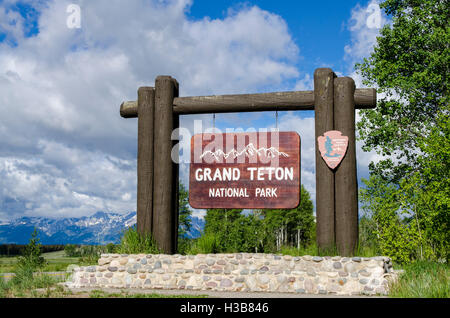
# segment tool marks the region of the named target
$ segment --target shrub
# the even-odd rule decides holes
[[[149,233],[142,235],[138,232],[135,226],[127,229],[122,235],[120,243],[115,250],[117,253],[130,254],[141,254],[139,253],[148,254],[156,254],[160,253],[156,243],[151,234]]]
[[[75,244],[68,244],[64,247],[64,251],[66,255],[66,256],[71,257],[79,257],[81,256],[79,250]]]
[[[177,249],[177,253],[184,255],[189,254],[196,240],[183,237],[179,237],[178,240]]]
[[[107,253],[114,253],[116,249],[116,245],[112,243],[108,243],[106,246],[106,249]]]
[[[101,254],[102,253],[106,252],[106,248],[105,246],[97,245],[82,245],[84,246],[80,246],[79,251],[80,256],[79,261],[82,263],[86,263],[93,264],[97,263],[98,259],[100,258]]]
[[[203,253],[201,254],[217,253],[219,252],[219,248],[217,236],[216,235],[211,233],[207,233],[198,238],[192,246],[188,254],[196,254]]]
[[[2,298],[6,297],[10,288],[9,284],[5,281],[3,277],[0,277],[0,298]]]

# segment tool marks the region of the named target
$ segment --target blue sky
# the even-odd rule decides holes
[[[200,1],[194,1],[189,13],[195,20],[207,16],[213,19],[217,19],[224,18],[230,8],[237,10],[243,6],[247,6],[256,5],[262,9],[271,12],[280,16],[287,22],[289,29],[294,41],[301,49],[301,59],[298,64],[299,69],[312,74],[314,69],[325,64],[328,64],[338,71],[349,66],[342,62],[343,48],[343,43],[348,43],[350,40],[350,34],[347,28],[351,14],[351,9],[358,4],[364,4],[364,2],[351,0],[340,1],[239,1]]]
[[[180,96],[300,90],[312,89],[313,71],[319,67],[330,67],[340,76],[353,76],[358,87],[362,87],[362,79],[352,68],[372,51],[379,28],[367,23],[370,13],[369,8],[377,5],[377,0],[345,1],[209,1],[204,0],[130,1],[109,0],[87,1],[25,1],[3,0],[0,5],[0,132],[4,136],[0,140],[0,222],[23,216],[60,217],[90,215],[98,211],[125,213],[136,209],[136,172],[137,120],[119,118],[119,106],[123,100],[136,100],[138,86],[152,86],[157,75],[171,75],[180,82]],[[302,182],[315,198],[314,157],[314,112],[280,112],[279,129],[298,131],[302,140]],[[275,113],[218,114],[216,118],[217,128],[269,128],[275,126]],[[364,153],[357,144],[358,177],[367,177],[369,162],[380,159],[376,153]],[[183,116],[181,125],[192,133],[194,120],[202,120],[205,128],[212,127],[212,115]],[[80,7],[80,28],[69,28],[68,20],[72,13],[68,8],[72,3]],[[180,171],[181,182],[187,183],[188,168],[182,164]],[[389,20],[382,14],[379,27]]]

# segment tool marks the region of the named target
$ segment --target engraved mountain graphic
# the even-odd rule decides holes
[[[213,158],[217,160],[230,158],[234,159],[241,156],[245,155],[247,157],[251,158],[255,156],[262,157],[271,158],[275,158],[276,156],[289,157],[289,155],[283,152],[280,152],[277,148],[273,147],[268,148],[262,147],[258,149],[252,144],[254,143],[250,143],[240,151],[233,149],[226,153],[221,149],[219,149],[213,152],[209,150],[203,152],[199,159],[203,159],[205,157],[209,157]]]

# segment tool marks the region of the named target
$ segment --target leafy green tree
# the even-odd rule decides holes
[[[367,187],[360,190],[360,197],[362,204],[362,208],[365,214],[373,223],[372,229],[377,241],[377,250],[383,255],[390,256],[396,263],[406,263],[414,257],[418,247],[417,233],[415,227],[411,227],[404,215],[401,215],[402,199],[402,189],[395,185],[376,175],[372,175],[369,180],[363,180]]]
[[[313,205],[308,191],[301,185],[301,197],[299,206],[297,208],[288,210],[283,209],[267,210],[264,211],[264,221],[267,234],[266,244],[272,249],[279,250],[283,244],[284,245],[296,246],[297,248],[304,247],[310,244],[315,230],[314,224]]]
[[[237,251],[239,248],[239,242],[241,238],[239,231],[241,230],[237,226],[238,221],[241,217],[242,210],[238,209],[208,209],[205,218],[205,226],[204,230],[205,234],[213,235],[216,237],[217,245],[217,249],[222,252],[226,252]]]
[[[419,166],[421,143],[430,135],[430,131],[439,121],[442,114],[449,114],[448,80],[450,56],[449,45],[450,41],[449,24],[450,8],[448,1],[426,0],[387,0],[380,5],[392,18],[392,24],[383,26],[372,54],[356,67],[365,79],[365,84],[379,86],[378,92],[386,95],[378,102],[377,109],[361,111],[362,118],[358,125],[359,133],[365,144],[365,149],[370,150],[375,149],[385,155],[396,155],[398,160],[387,159],[372,168],[392,177],[401,178]]]
[[[315,230],[315,226],[313,214],[313,206],[309,194],[302,185],[301,192],[301,203],[297,208],[289,210],[261,210],[243,211],[239,209],[208,209],[205,218],[205,227],[204,232],[201,238],[197,240],[197,246],[193,248],[193,251],[198,252],[208,253],[212,251],[219,252],[268,252],[279,251],[282,245],[288,245],[300,247],[304,247],[311,243]]]
[[[64,251],[66,255],[66,256],[71,257],[76,257],[80,256],[80,254],[79,250],[75,244],[68,244],[64,246]]]
[[[366,197],[366,202],[377,201],[378,206],[372,208],[372,215],[382,218],[377,221],[377,225],[387,227],[378,231],[384,233],[391,231],[405,234],[405,239],[414,239],[410,245],[415,245],[413,254],[409,248],[405,253],[411,258],[449,258],[449,209],[450,187],[449,109],[448,79],[450,60],[450,8],[448,1],[430,0],[386,0],[380,5],[392,19],[392,24],[385,25],[381,30],[373,54],[355,67],[365,79],[365,84],[378,86],[381,98],[376,109],[360,111],[361,121],[357,124],[360,139],[364,141],[364,150],[375,150],[385,158],[376,164],[370,163],[371,179],[366,182],[367,191],[380,196],[376,199]],[[380,185],[396,193],[399,206],[389,214],[385,208],[392,204],[385,194],[369,188]],[[407,256],[398,257],[405,262]],[[397,244],[397,240],[393,239],[392,244]]]
[[[359,249],[357,254],[361,255],[367,252],[371,255],[380,255],[378,247],[379,246],[377,236],[376,234],[377,226],[374,219],[369,215],[363,213],[359,219]]]

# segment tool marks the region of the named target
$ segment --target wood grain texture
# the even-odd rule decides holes
[[[140,234],[152,233],[153,209],[153,138],[155,97],[155,92],[153,87],[140,87],[138,90],[138,100],[139,114],[138,121],[138,145],[137,168],[137,229]]]
[[[355,133],[355,120],[354,95],[355,85],[353,79],[346,77],[334,79],[334,125],[335,129],[341,131],[343,135],[348,136],[348,148],[345,156],[336,170],[335,175],[335,216],[336,246],[340,256],[352,256],[356,251],[358,240],[358,210],[356,156]]]
[[[173,163],[171,157],[172,143],[171,136],[173,128],[173,99],[177,92],[176,87],[176,81],[169,76],[158,76],[155,81],[155,109],[154,132],[154,180],[153,203],[153,229],[154,237],[160,249],[165,253],[170,254],[174,253],[176,248],[174,238],[175,222],[174,217],[175,201],[174,203],[175,195],[173,186],[174,170]]]
[[[120,106],[120,113],[121,117],[126,118],[134,118],[138,117],[138,101],[124,101]]]
[[[173,244],[173,249],[172,253],[176,253],[178,244],[178,238],[179,216],[179,163],[179,153],[171,154],[173,159],[176,159],[176,162],[172,162],[172,200],[173,205],[172,210],[172,214],[173,224],[171,229]],[[173,113],[173,129],[179,128],[179,115]],[[178,96],[179,88],[178,84],[174,78],[174,96]],[[172,149],[178,141],[173,139],[172,144]],[[173,156],[177,156],[175,158]]]
[[[333,82],[335,75],[331,69],[327,68],[318,68],[314,74],[315,110],[315,140],[316,184],[316,222],[317,242],[319,250],[329,250],[334,248],[335,240],[334,207],[334,172],[326,165],[321,156],[317,142],[319,136],[323,135],[326,131],[333,130],[334,122],[333,110],[334,88]]]
[[[372,88],[360,88],[354,90],[354,105],[355,109],[372,109],[376,107],[377,99],[377,94],[376,89]]]
[[[309,110],[314,110],[315,101],[313,91],[294,91],[292,92],[284,92],[253,94],[225,95],[182,97],[174,98],[173,110],[174,114],[186,115],[189,114],[214,113],[243,112],[270,111]],[[366,109],[375,108],[376,104],[376,90],[372,88],[364,88],[355,90],[355,103],[357,109]],[[123,102],[120,108],[120,113],[122,117],[127,118],[137,117],[137,103],[132,101]]]
[[[208,96],[186,97],[178,98],[174,100],[174,112],[181,114],[214,113],[237,112],[245,112],[285,110],[313,110],[313,91],[294,91],[292,92],[266,93],[254,94],[224,95]]]
[[[272,144],[272,138],[277,139],[272,133],[263,134],[253,133],[234,133],[220,134],[220,138],[225,142],[224,146],[213,150],[221,149],[228,154],[233,149],[239,152],[243,151],[251,143],[258,149],[264,148],[268,149],[273,146],[281,152],[285,153],[288,157],[278,156],[278,162],[271,161],[254,155],[248,156],[244,154],[236,158],[230,157],[226,160],[220,160],[224,157],[218,157],[219,161],[213,157],[199,158],[207,145],[214,141],[219,134],[198,134],[193,136],[191,140],[191,157],[189,187],[189,204],[195,208],[240,208],[244,209],[261,208],[275,209],[280,208],[291,209],[298,206],[300,198],[300,136],[294,132],[279,132],[278,141]],[[239,180],[196,181],[195,173],[198,169],[205,169],[210,168],[213,176],[216,169],[239,169],[240,173]],[[282,169],[286,167],[293,170],[293,180],[276,180],[274,173],[270,179],[268,174],[263,175],[259,181],[255,170],[251,181],[251,173],[247,168],[257,168],[278,167]],[[222,189],[243,189],[248,197],[210,197],[209,189]],[[265,189],[276,189],[276,196],[271,197],[261,196],[261,192],[257,195],[256,188]],[[239,139],[245,141],[239,143]],[[255,153],[249,150],[249,154]]]

